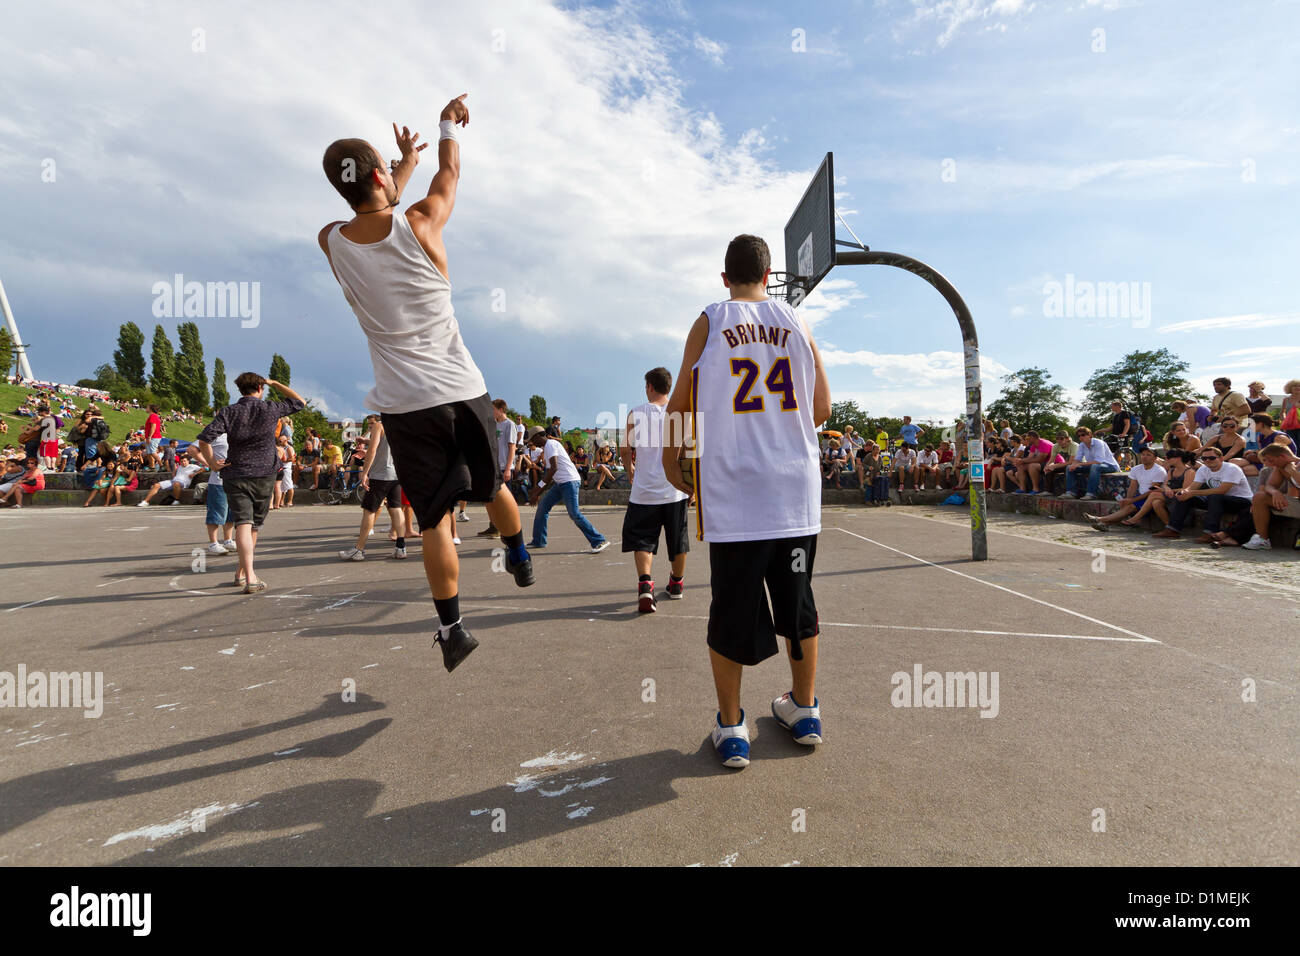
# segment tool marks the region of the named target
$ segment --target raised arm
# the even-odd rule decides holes
[[[432,180],[427,196],[411,207],[411,211],[424,219],[426,228],[440,231],[449,218],[454,205],[460,170],[459,144],[453,136],[439,139],[438,148],[439,167]],[[469,113],[464,101],[468,94],[462,94],[449,102],[440,115],[440,122],[466,127],[469,121]]]

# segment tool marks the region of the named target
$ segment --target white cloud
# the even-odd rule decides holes
[[[1243,330],[1300,324],[1300,311],[1291,313],[1251,313],[1192,320],[1158,326],[1156,332],[1185,332],[1222,330],[1226,329]]]
[[[1022,0],[952,0],[912,0],[914,8],[912,23],[932,22],[943,28],[936,41],[940,47],[946,47],[968,23],[992,17],[1010,17],[1033,11],[1035,4]]]
[[[856,366],[868,368],[875,377],[891,384],[914,386],[952,387],[959,400],[964,386],[964,362],[962,353],[943,350],[926,353],[878,353],[866,350],[848,352],[834,349],[822,351],[823,363],[831,376],[830,369]],[[981,355],[981,378],[986,390],[993,387],[1012,370],[987,355]]]
[[[694,49],[701,53],[717,66],[724,66],[724,57],[728,48],[726,44],[711,39],[696,32],[693,42]]]

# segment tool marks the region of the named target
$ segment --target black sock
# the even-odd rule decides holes
[[[643,574],[639,576],[639,582],[644,582],[651,581],[652,579],[651,575],[647,574]]]
[[[405,539],[403,536],[399,536],[396,540],[395,544],[397,548],[401,549],[405,548]]]
[[[510,549],[521,547],[524,545],[524,539],[522,527],[520,531],[512,535],[502,535],[501,537],[504,544]]]
[[[456,595],[446,599],[433,599],[442,627],[449,627],[460,620],[459,597]]]

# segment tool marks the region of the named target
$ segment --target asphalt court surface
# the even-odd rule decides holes
[[[230,587],[235,557],[207,557],[205,571],[192,571],[192,549],[204,543],[201,508],[32,509],[0,515],[4,589],[2,670],[103,672],[103,716],[70,709],[0,707],[0,864],[529,864],[778,865],[883,864],[1295,864],[1297,860],[1297,593],[1101,553],[999,533],[991,515],[990,562],[969,562],[969,529],[922,517],[916,509],[825,509],[813,583],[823,628],[818,686],[827,743],[814,751],[795,745],[769,714],[770,699],[788,689],[788,668],[781,657],[747,670],[742,696],[753,738],[753,764],[741,773],[720,767],[706,740],[715,707],[704,638],[708,607],[708,546],[693,540],[685,599],[638,616],[631,556],[618,552],[622,508],[583,509],[615,546],[594,556],[564,513],[551,512],[549,549],[536,553],[537,585],[524,591],[492,567],[495,542],[472,536],[487,524],[480,508],[462,531],[462,613],[482,646],[451,676],[442,670],[417,543],[405,563],[388,559],[383,520],[364,563],[336,558],[355,536],[357,508],[309,506],[271,514],[256,566],[272,590],[248,597]],[[917,670],[985,674],[990,697],[961,706],[899,706],[899,679]],[[668,563],[662,552],[654,570],[662,590]]]

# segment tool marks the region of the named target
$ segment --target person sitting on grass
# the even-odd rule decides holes
[[[1205,447],[1200,457],[1202,463],[1195,475],[1192,484],[1181,489],[1175,497],[1170,510],[1170,520],[1166,527],[1153,535],[1158,538],[1179,539],[1186,520],[1194,508],[1203,508],[1207,511],[1204,521],[1204,533],[1196,539],[1196,543],[1210,543],[1215,540],[1215,533],[1221,530],[1220,525],[1224,514],[1234,515],[1251,507],[1253,493],[1245,476],[1237,466],[1227,463],[1219,450],[1212,445]]]
[[[1128,471],[1129,483],[1126,496],[1120,500],[1121,508],[1104,517],[1086,513],[1085,517],[1096,531],[1107,531],[1111,524],[1122,523],[1133,528],[1139,524],[1136,514],[1143,506],[1150,495],[1168,479],[1168,472],[1157,461],[1154,449],[1148,445],[1139,453],[1140,462]]]
[[[1086,493],[1082,495],[1082,500],[1097,500],[1102,475],[1118,471],[1119,467],[1108,444],[1095,436],[1089,428],[1081,426],[1075,431],[1078,447],[1074,461],[1067,470],[1067,491],[1062,497],[1071,499],[1081,497],[1075,489],[1086,484]]]
[[[1275,442],[1260,449],[1263,466],[1259,489],[1253,496],[1249,512],[1242,511],[1228,530],[1215,533],[1212,547],[1240,546],[1250,550],[1268,550],[1272,548],[1269,532],[1272,512],[1283,512],[1295,497],[1300,497],[1300,461],[1286,444]]]

